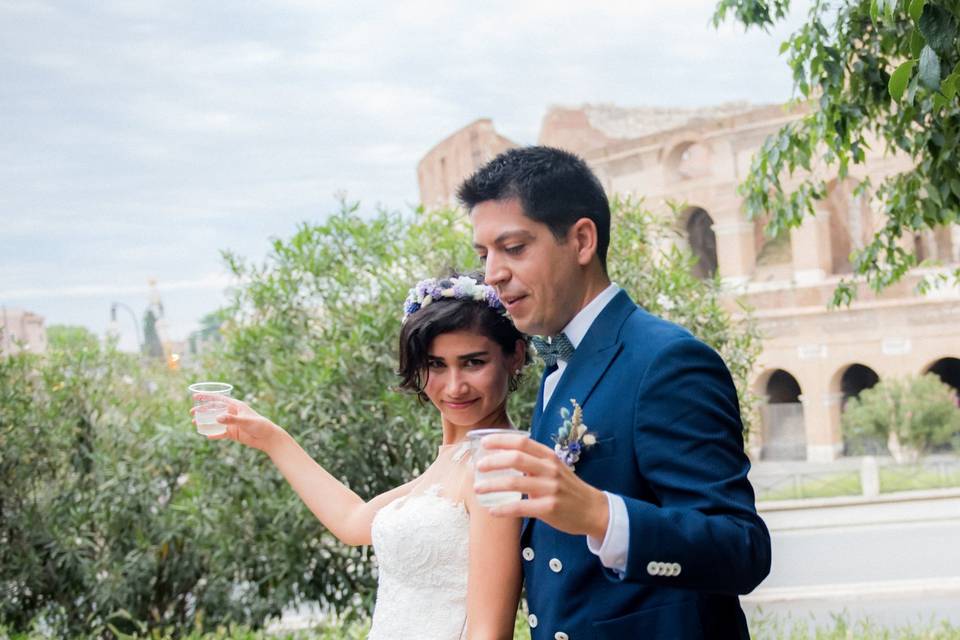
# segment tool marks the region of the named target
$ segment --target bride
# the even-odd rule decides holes
[[[495,290],[468,275],[439,280],[427,279],[409,290],[399,344],[399,386],[432,403],[437,408],[443,438],[436,459],[418,478],[366,501],[340,482],[309,456],[286,431],[240,401],[228,399],[228,414],[219,418],[227,427],[226,433],[210,439],[230,439],[265,452],[321,523],[348,545],[373,545],[378,562],[378,591],[369,640],[395,639],[454,640],[461,639],[512,638],[521,582],[519,543],[521,520],[494,518],[475,500],[466,434],[474,428],[511,426],[505,402],[527,360],[526,341],[507,316]]]

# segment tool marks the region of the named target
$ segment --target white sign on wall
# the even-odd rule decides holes
[[[798,357],[802,360],[818,359],[826,359],[828,356],[827,346],[822,344],[811,344],[807,345],[799,345],[797,348]]]
[[[882,340],[881,351],[884,355],[904,355],[910,353],[911,349],[911,343],[908,338],[892,337],[887,337]]]

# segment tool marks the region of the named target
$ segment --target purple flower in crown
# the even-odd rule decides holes
[[[452,299],[471,300],[484,303],[499,312],[505,313],[505,309],[493,288],[468,276],[459,276],[449,279],[439,280],[432,278],[421,280],[410,290],[404,305],[404,321],[410,315],[438,300],[445,299]]]
[[[456,298],[472,298],[474,291],[476,288],[476,284],[471,278],[469,283],[465,282],[460,278],[456,278],[451,284],[454,294]]]
[[[422,301],[428,297],[434,300],[440,298],[442,289],[436,279],[431,279],[433,278],[420,281],[416,287],[416,294],[422,306]]]
[[[502,302],[499,297],[496,291],[493,287],[487,287],[485,292],[486,300],[487,304],[493,308],[500,310],[504,309]]]

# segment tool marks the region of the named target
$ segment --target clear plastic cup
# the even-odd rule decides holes
[[[227,403],[216,397],[230,397],[233,386],[227,383],[217,382],[201,382],[192,384],[188,388],[193,398],[195,410],[194,417],[197,427],[197,432],[206,436],[219,435],[226,432],[226,426],[216,421],[218,417],[227,413]],[[202,394],[210,397],[202,399],[197,399],[195,394]]]
[[[485,456],[495,451],[487,450],[482,445],[483,438],[488,435],[499,434],[516,435],[529,437],[529,433],[510,428],[488,428],[473,430],[468,433],[471,449],[471,455],[476,470],[477,463]],[[485,507],[492,507],[517,501],[523,499],[520,492],[507,491],[477,494],[477,502]],[[496,471],[484,472],[475,470],[475,483],[500,477],[513,476],[523,476],[522,472],[514,469],[505,469]]]

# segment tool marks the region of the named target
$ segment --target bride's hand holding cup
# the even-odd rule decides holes
[[[195,394],[194,399],[199,401],[210,400],[226,403],[226,411],[217,418],[217,422],[225,427],[225,432],[215,435],[206,436],[209,440],[230,439],[265,452],[269,454],[271,450],[287,433],[283,429],[251,408],[245,403],[239,400],[227,397],[208,397],[201,394]],[[197,406],[190,410],[191,416],[197,412]]]

